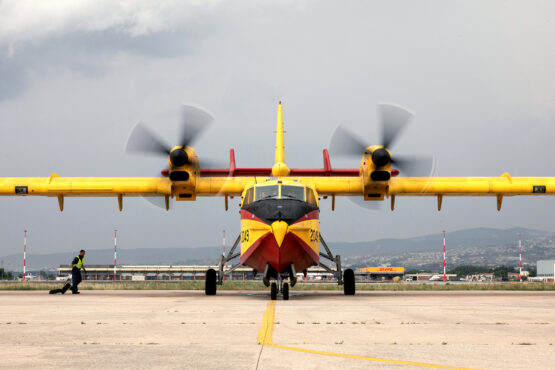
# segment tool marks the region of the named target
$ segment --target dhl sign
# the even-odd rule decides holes
[[[403,274],[405,269],[403,268],[405,267],[367,267],[365,268],[361,268],[360,271],[362,273],[388,273]]]

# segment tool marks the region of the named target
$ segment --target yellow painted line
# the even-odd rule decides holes
[[[300,352],[329,356],[355,359],[367,361],[405,365],[421,367],[458,370],[477,370],[469,368],[435,364],[417,362],[400,360],[388,359],[373,357],[354,355],[316,350],[281,345],[273,343],[273,329],[275,317],[275,305],[276,301],[270,301],[267,306],[264,315],[262,325],[258,333],[257,338],[258,344],[281,349]]]
[[[294,351],[314,354],[337,357],[348,358],[369,361],[414,366],[432,368],[448,369],[465,370],[476,370],[474,369],[436,364],[423,363],[419,362],[408,361],[388,359],[364,356],[346,354],[315,350],[280,345],[274,344],[266,344],[271,347]]]
[[[270,301],[267,306],[264,315],[263,319],[262,326],[259,331],[257,336],[257,340],[258,344],[265,345],[269,345],[273,344],[272,339],[273,330],[275,313],[275,301]]]

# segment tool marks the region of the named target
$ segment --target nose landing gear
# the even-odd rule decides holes
[[[283,279],[280,275],[277,282],[272,282],[270,286],[270,299],[273,300],[277,300],[277,296],[280,292],[284,300],[288,300],[289,298],[289,283],[285,282],[283,282]]]

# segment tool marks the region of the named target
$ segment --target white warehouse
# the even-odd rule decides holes
[[[544,281],[553,282],[555,278],[555,259],[551,260],[541,260],[537,261],[537,276],[538,278],[542,278]]]

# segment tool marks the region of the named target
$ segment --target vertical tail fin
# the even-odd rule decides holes
[[[283,118],[282,105],[280,100],[278,105],[277,122],[276,136],[275,157],[275,164],[280,163],[285,163],[284,152],[284,139]]]
[[[290,172],[289,168],[285,165],[284,146],[284,139],[283,116],[281,100],[278,105],[277,124],[276,135],[275,158],[275,163],[272,169],[272,176],[288,176]]]

